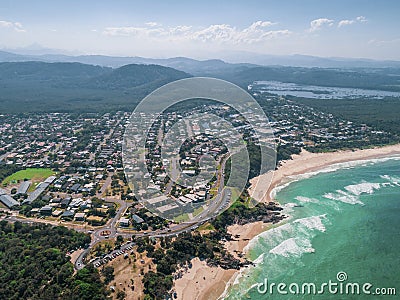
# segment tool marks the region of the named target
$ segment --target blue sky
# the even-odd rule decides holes
[[[232,57],[237,53],[246,52],[281,55],[292,54],[299,54],[329,57],[356,57],[400,60],[400,1],[392,0],[334,0],[328,1],[324,0],[228,1],[223,0],[183,1],[76,1],[52,0],[36,1],[0,0],[0,48],[7,49],[20,48],[35,44],[76,53],[158,57],[187,56],[197,58]]]

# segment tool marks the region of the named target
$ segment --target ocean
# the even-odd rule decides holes
[[[275,199],[284,207],[283,213],[290,217],[251,240],[247,248],[249,257],[255,264],[244,269],[224,295],[224,299],[396,299],[400,292],[400,157],[387,158],[338,164],[321,171],[292,178],[290,182],[276,189]],[[397,296],[383,295],[376,294],[393,294],[394,288]]]

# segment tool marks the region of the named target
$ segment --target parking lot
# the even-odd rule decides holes
[[[92,260],[88,263],[91,263],[97,268],[116,258],[121,255],[128,255],[128,252],[133,249],[134,243],[132,242],[129,243],[124,245],[122,245],[120,249],[114,250],[100,258],[96,258]]]

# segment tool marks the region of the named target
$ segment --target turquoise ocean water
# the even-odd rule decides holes
[[[253,239],[248,246],[248,253],[256,266],[244,269],[224,295],[225,299],[400,299],[400,158],[391,158],[347,163],[333,166],[316,174],[309,174],[295,178],[288,184],[276,190],[276,199],[284,206],[284,212],[289,218]],[[314,294],[311,286],[309,293],[306,285],[302,293],[303,283],[314,283],[317,292],[323,290],[323,294]],[[386,288],[395,288],[397,296],[376,296],[377,292],[392,292]],[[270,283],[287,285],[280,289],[288,294],[278,293],[276,286],[270,289]],[[360,294],[356,296],[357,287],[353,293],[350,284],[356,283],[360,288]],[[329,283],[331,279],[332,294],[327,286],[320,287],[324,283]],[[363,285],[370,283],[371,287],[365,286],[368,295],[362,291]],[[266,278],[269,289],[265,290]],[[338,290],[335,292],[335,282]],[[265,283],[257,288],[260,283]]]

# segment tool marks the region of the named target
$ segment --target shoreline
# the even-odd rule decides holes
[[[274,189],[290,181],[289,178],[296,176],[323,170],[333,165],[350,162],[392,157],[400,154],[400,144],[386,146],[352,151],[352,150],[330,152],[324,153],[312,153],[304,150],[298,155],[293,155],[291,160],[283,161],[279,167],[271,174],[265,174],[252,179],[250,182],[252,185],[249,190],[252,191],[252,188],[256,183],[260,188],[269,187],[260,194],[260,190],[254,191],[259,201],[267,202],[274,201],[272,194]],[[208,299],[219,299],[240,274],[240,270],[224,270],[220,268],[212,267],[207,266],[205,262],[199,261],[203,266],[191,269],[190,274],[186,273],[179,279],[173,282],[178,295],[178,299],[186,299],[185,296],[191,295],[193,299],[203,300]],[[269,223],[256,222],[243,225],[234,224],[228,227],[228,232],[235,236],[240,236],[234,241],[225,243],[225,248],[233,255],[237,258],[237,251],[242,252],[245,247],[249,244],[250,240],[268,229],[272,225]],[[200,291],[194,282],[199,282],[204,281]],[[202,280],[204,278],[213,280]]]

